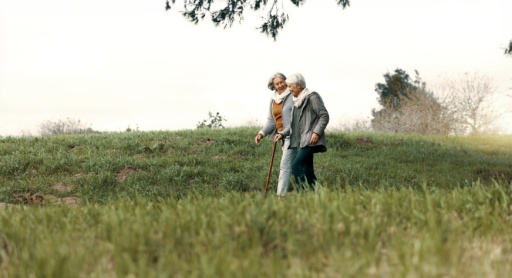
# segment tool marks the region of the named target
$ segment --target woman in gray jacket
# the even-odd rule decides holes
[[[290,148],[298,150],[296,155],[292,163],[292,175],[294,176],[297,192],[304,187],[306,182],[314,190],[317,179],[314,172],[314,166],[313,159],[314,153],[326,151],[325,129],[329,121],[329,115],[319,94],[308,89],[304,77],[299,73],[287,77],[286,81],[290,91],[293,96],[294,105],[292,111],[292,117],[291,124],[280,132],[274,139],[279,140],[284,137],[290,137]]]
[[[269,136],[269,139],[274,140],[275,135],[282,131],[291,124],[291,112],[293,105],[293,101],[289,91],[285,82],[286,78],[284,74],[280,73],[275,73],[270,78],[267,85],[270,90],[274,91],[270,103],[268,116],[265,125],[255,138],[256,144],[259,144],[261,139],[265,136]],[[292,168],[291,164],[296,152],[296,149],[289,149],[290,141],[289,137],[285,137],[282,147],[282,152],[283,150],[280,166],[280,170],[277,191],[278,196],[284,196],[288,190]]]

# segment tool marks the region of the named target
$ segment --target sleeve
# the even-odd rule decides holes
[[[314,110],[319,118],[315,127],[313,127],[313,132],[317,134],[322,135],[329,121],[329,115],[327,110],[324,104],[322,99],[318,93],[316,93],[310,98],[311,102],[313,110]]]
[[[281,134],[283,138],[287,138],[286,137],[291,135],[291,128],[292,127],[288,126],[286,127],[280,132],[278,133]]]
[[[266,136],[272,133],[276,128],[274,118],[272,114],[272,108],[271,110],[272,105],[272,101],[270,102],[269,111],[266,122],[262,129],[258,132],[260,133],[264,136]]]

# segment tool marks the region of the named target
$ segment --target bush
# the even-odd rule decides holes
[[[222,122],[227,120],[217,112],[215,115],[211,112],[209,112],[209,117],[201,122],[200,122],[196,125],[197,129],[215,129],[224,128]]]
[[[71,118],[67,118],[64,120],[61,119],[56,121],[47,121],[40,124],[39,129],[41,136],[55,135],[70,134],[78,134],[93,133],[94,131],[92,128],[78,120],[76,120]]]

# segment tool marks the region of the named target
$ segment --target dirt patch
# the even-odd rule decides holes
[[[496,170],[481,170],[477,171],[477,176],[482,180],[486,182],[490,182],[495,181],[499,183],[504,183],[508,185],[512,182],[512,174],[504,171]]]
[[[62,200],[62,204],[69,207],[76,207],[81,205],[80,199],[79,199],[75,197],[66,197],[61,199]]]
[[[215,141],[210,139],[211,138],[205,138],[207,139],[203,139],[198,142],[201,144],[209,145],[215,143]]]
[[[82,149],[82,146],[76,145],[72,145],[68,146],[69,150],[72,151],[78,151]]]
[[[73,178],[78,179],[86,177],[87,175],[83,173],[79,173],[74,175],[73,174]]]
[[[72,185],[68,185],[63,183],[58,183],[51,187],[55,190],[62,193],[66,193],[69,192],[73,190],[73,186]]]
[[[43,196],[37,193],[35,193],[29,192],[31,193],[21,194],[13,194],[14,204],[30,205],[33,206],[38,207],[43,205],[44,201],[44,200]]]
[[[7,203],[0,202],[0,209],[4,209],[8,208],[16,206],[15,205]]]
[[[213,159],[218,160],[218,159],[222,159],[226,158],[226,155],[224,154],[219,154],[215,156],[214,155]]]
[[[127,181],[126,180],[130,174],[131,174],[138,171],[139,170],[134,167],[130,166],[126,166],[125,168],[118,173],[116,178],[117,182],[121,183],[125,181]]]
[[[360,144],[369,145],[373,144],[374,142],[370,139],[362,137],[358,138],[355,141]]]
[[[13,203],[0,203],[0,209],[5,209],[19,207],[25,205],[37,207],[41,207],[51,205],[61,205],[69,207],[77,207],[81,205],[80,199],[75,197],[69,197],[59,198],[55,196],[51,195],[43,195],[31,193],[24,194],[13,194]]]
[[[80,199],[75,197],[69,197],[59,198],[52,195],[48,195],[46,196],[45,196],[48,202],[46,203],[48,204],[57,205],[61,205],[69,207],[77,207],[81,205]]]

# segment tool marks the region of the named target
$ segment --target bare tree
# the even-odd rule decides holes
[[[419,91],[418,88],[412,87],[403,91],[404,95],[400,96],[400,104],[394,109],[383,109],[375,113],[379,115],[372,120],[372,125],[376,131],[385,131],[397,133],[415,133],[425,135],[431,134],[440,135],[446,135],[452,132],[454,123],[454,119],[453,114],[448,111],[435,97],[432,93],[428,92],[425,88]]]
[[[494,100],[497,95],[497,89],[492,78],[478,73],[465,73],[458,78],[444,80],[438,90],[436,90],[436,94],[455,117],[456,126],[454,130],[456,134],[469,134],[473,135],[485,133],[496,133],[496,128],[494,125],[503,114],[496,107]]]
[[[372,129],[370,120],[358,118],[359,119],[347,120],[339,123],[335,126],[329,129],[339,132],[351,133],[355,133],[362,132],[367,133],[372,132]]]
[[[371,122],[372,128],[378,132],[409,133],[428,134],[448,134],[452,131],[453,117],[428,89],[420,77],[418,71],[415,71],[416,75],[415,79],[411,79],[407,72],[401,69],[396,69],[393,74],[389,73],[384,74],[385,83],[377,83],[375,91],[379,94],[379,102],[383,107],[379,110],[372,110],[373,118]]]
[[[399,112],[401,114],[400,121],[402,132],[407,133],[417,133],[425,135],[430,134],[444,135],[448,134],[452,131],[453,121],[453,115],[435,98],[433,94],[425,90],[425,93],[411,93],[409,97],[402,100]]]

